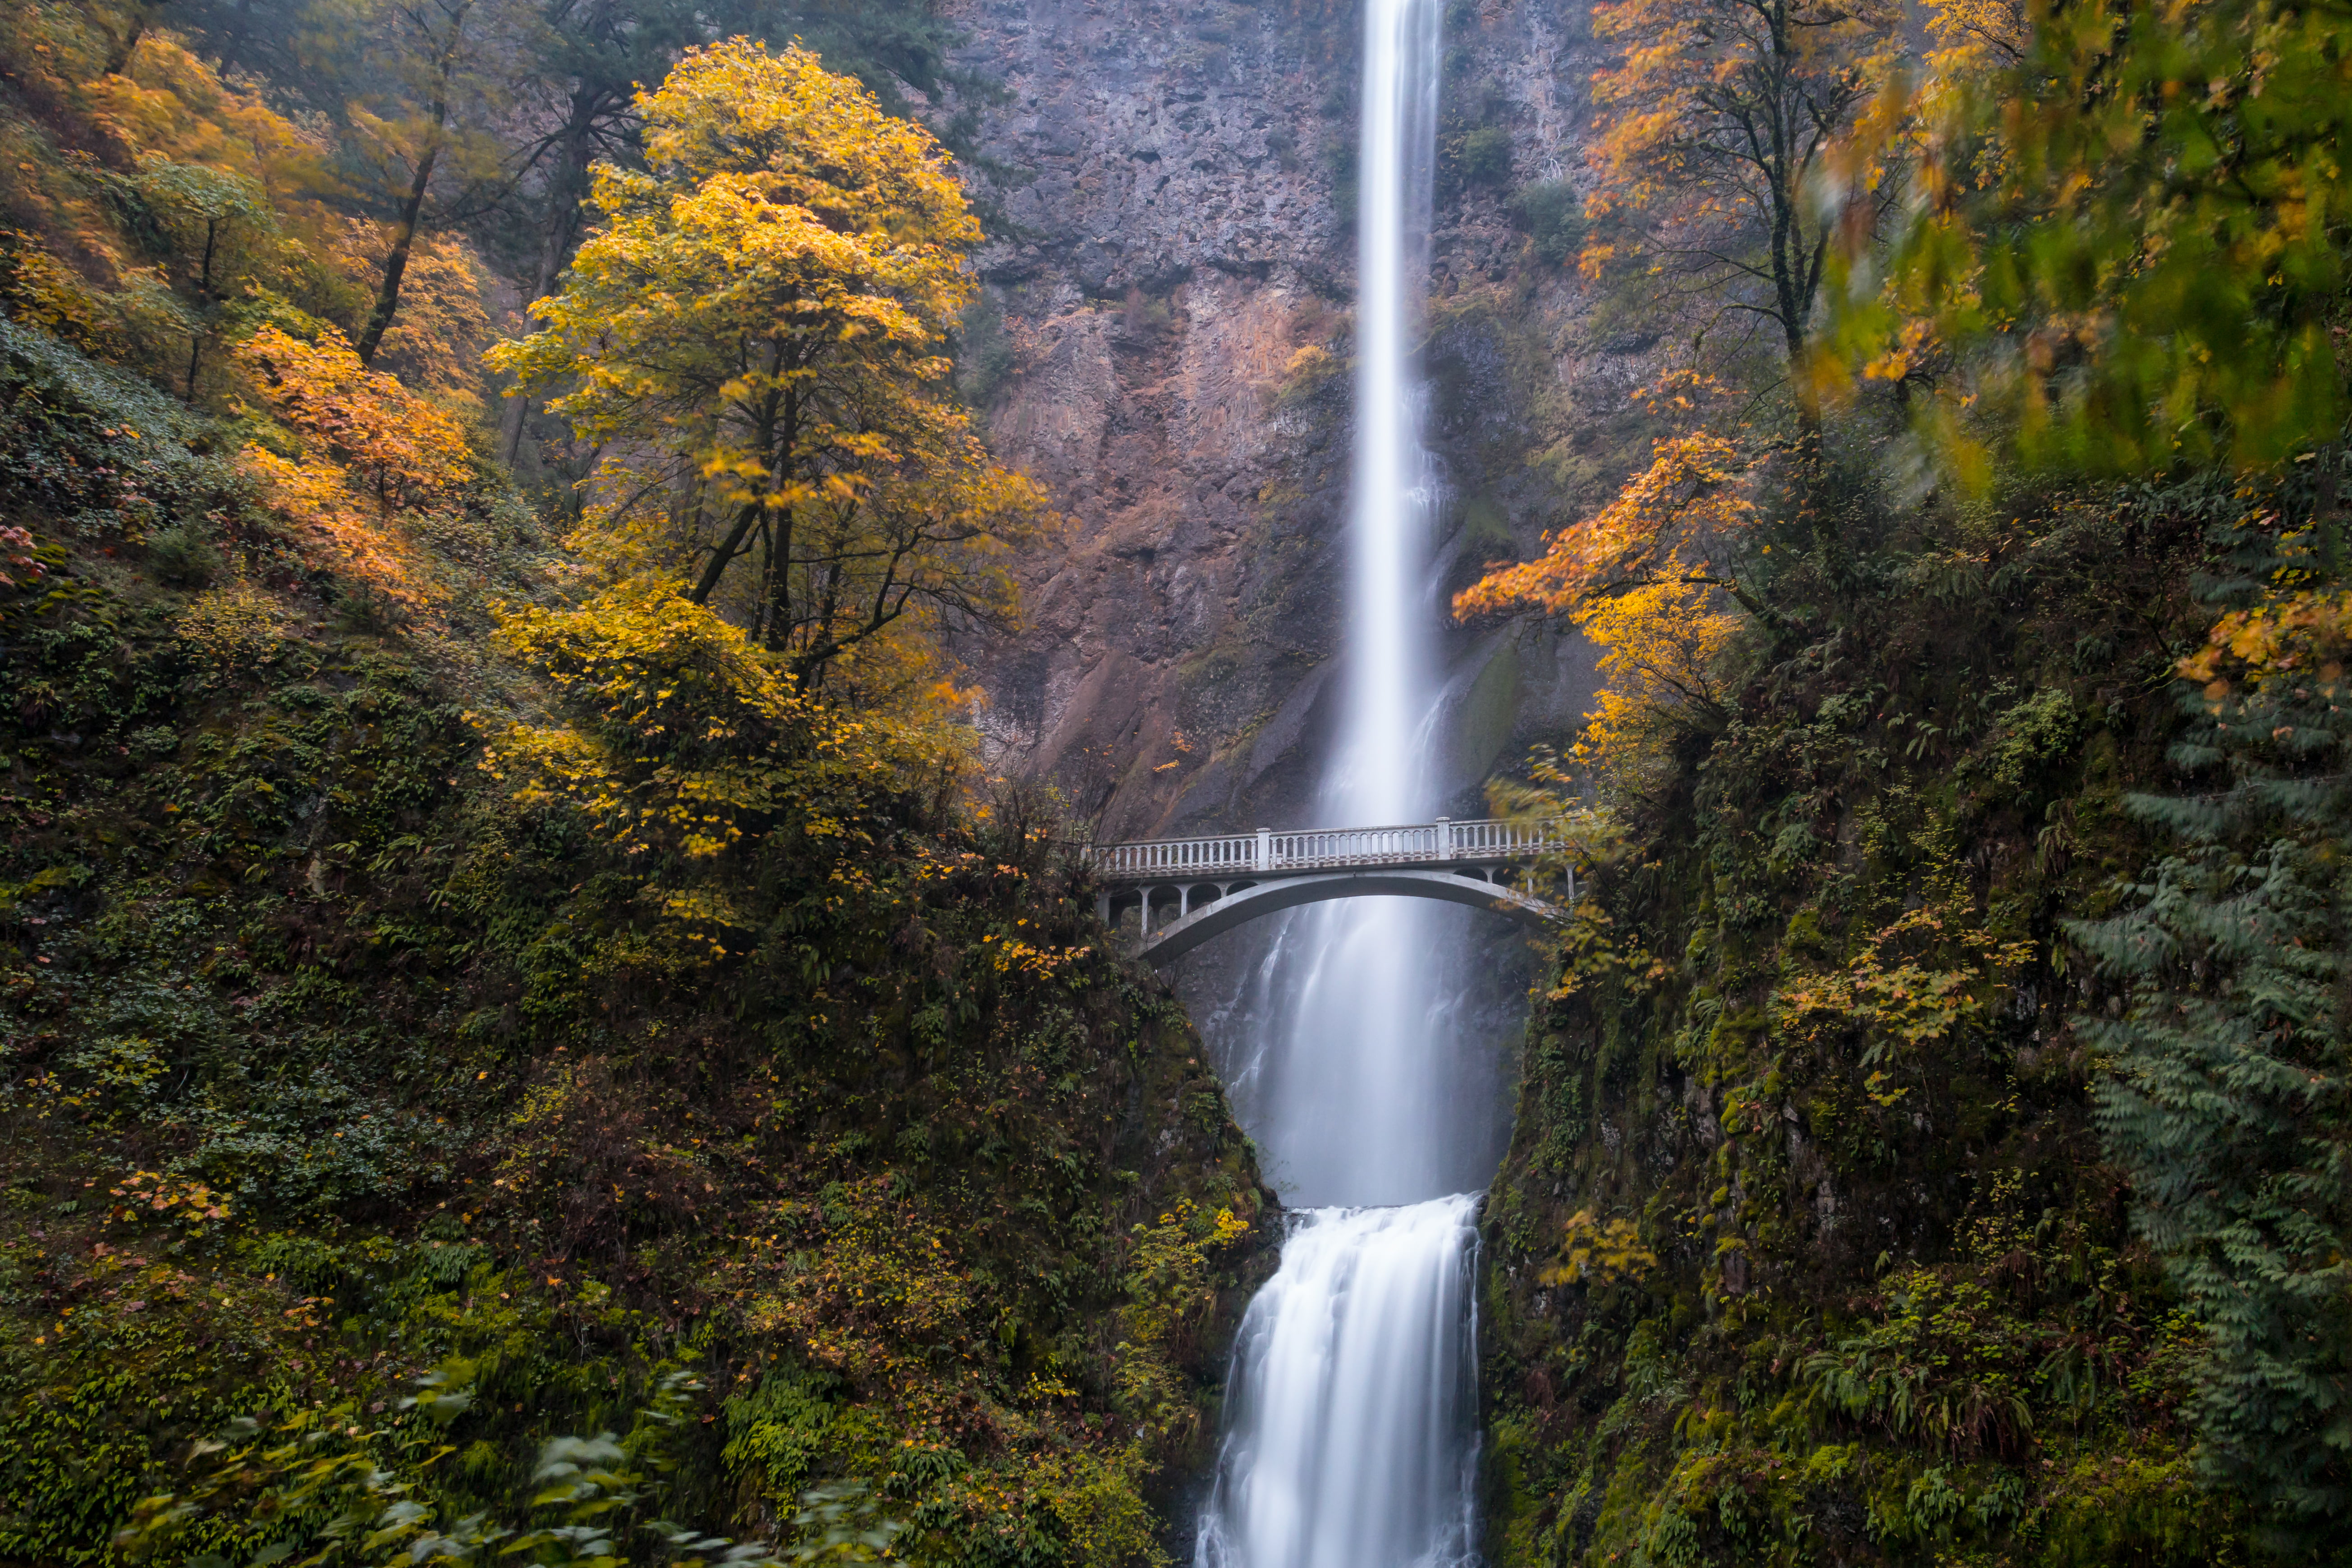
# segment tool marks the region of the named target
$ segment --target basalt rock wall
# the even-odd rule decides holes
[[[1306,824],[1338,692],[1351,394],[1358,7],[1316,0],[1204,5],[1134,0],[978,0],[955,16],[969,37],[962,64],[1005,85],[1004,100],[980,109],[975,187],[997,237],[980,259],[987,293],[967,323],[966,374],[1002,456],[1047,484],[1067,521],[1059,545],[1028,569],[1025,629],[967,651],[992,699],[987,721],[1004,771],[1056,783],[1077,815],[1110,836]],[[1444,470],[1431,611],[1487,561],[1525,553],[1622,459],[1633,434],[1622,411],[1646,344],[1611,342],[1569,264],[1529,232],[1530,191],[1579,175],[1592,50],[1583,6],[1571,0],[1457,4],[1448,12],[1426,345],[1431,435]],[[1450,689],[1446,774],[1456,811],[1476,811],[1488,771],[1573,728],[1592,686],[1588,650],[1555,626],[1492,624],[1449,629],[1443,647]]]

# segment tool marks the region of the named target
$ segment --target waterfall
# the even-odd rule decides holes
[[[1440,51],[1438,0],[1366,0],[1359,189],[1356,419],[1350,502],[1342,722],[1316,813],[1323,822],[1366,826],[1428,820],[1436,805],[1431,759],[1439,749],[1429,555],[1437,474],[1422,443],[1421,396],[1412,353],[1415,302],[1423,291]],[[1271,1175],[1288,1201],[1309,1205],[1406,1203],[1481,1184],[1486,1147],[1465,1116],[1447,1115],[1452,1084],[1442,1040],[1455,996],[1433,971],[1441,911],[1416,900],[1341,900],[1306,910],[1282,925],[1255,987],[1260,1028],[1237,1078]]]
[[[1294,1212],[1276,1275],[1249,1307],[1234,1353],[1228,1431],[1196,1544],[1196,1568],[1448,1568],[1475,1558],[1475,1371],[1470,1273],[1481,1138],[1453,1100],[1448,1025],[1458,998],[1434,967],[1444,945],[1427,906],[1403,899],[1326,902],[1286,921],[1254,987],[1265,1023],[1240,1076],[1259,1145],[1290,1202],[1328,1205]],[[1437,475],[1422,442],[1422,395],[1412,363],[1413,303],[1423,292],[1440,52],[1439,0],[1366,0],[1359,204],[1356,415],[1349,524],[1349,588],[1344,720],[1320,804],[1328,821],[1362,826],[1426,820],[1436,805],[1431,765],[1439,738],[1428,556]]]
[[[1475,1418],[1470,1246],[1475,1198],[1459,1195],[1396,1208],[1310,1211],[1296,1215],[1278,1273],[1250,1304],[1235,1350],[1236,1379],[1228,1395],[1236,1416],[1225,1448],[1219,1496],[1202,1527],[1196,1568],[1435,1568],[1468,1561],[1474,1545],[1472,1447],[1463,1440]]]

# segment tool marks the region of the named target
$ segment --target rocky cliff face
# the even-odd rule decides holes
[[[1032,571],[1027,629],[971,655],[993,700],[990,722],[1006,770],[1051,780],[1107,836],[1306,822],[1335,697],[1349,453],[1358,8],[1324,0],[1169,4],[1154,0],[975,0],[955,16],[970,36],[964,63],[1005,83],[1010,98],[980,112],[980,145],[998,167],[980,182],[998,211],[966,352],[1000,453],[1049,485],[1069,523],[1060,548]],[[1486,561],[1531,550],[1559,509],[1615,463],[1628,434],[1616,424],[1635,351],[1597,349],[1594,317],[1574,278],[1528,233],[1528,193],[1576,172],[1591,45],[1577,0],[1456,0],[1449,13],[1426,359],[1446,492],[1432,582],[1433,608]],[[1455,721],[1445,764],[1457,811],[1475,811],[1480,780],[1534,740],[1570,730],[1590,697],[1590,663],[1580,641],[1552,627],[1492,625],[1450,631],[1444,647]]]

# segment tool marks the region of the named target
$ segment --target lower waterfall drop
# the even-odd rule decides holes
[[[1295,1216],[1277,1274],[1250,1303],[1234,1352],[1229,1432],[1195,1550],[1196,1568],[1452,1568],[1475,1560],[1475,1477],[1477,1449],[1474,1297],[1475,1196],[1461,1194],[1397,1208],[1308,1210]]]

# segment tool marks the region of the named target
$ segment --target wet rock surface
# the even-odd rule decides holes
[[[1337,699],[1349,442],[1357,10],[1331,4],[1169,5],[1139,0],[987,0],[954,14],[969,36],[960,64],[1004,83],[1007,99],[979,110],[977,195],[994,207],[976,330],[997,345],[973,393],[1002,455],[1048,485],[1068,522],[1060,544],[1028,570],[1026,628],[965,651],[992,700],[987,722],[1003,771],[1056,783],[1076,814],[1108,837],[1307,823]],[[1582,7],[1568,0],[1470,5],[1450,8],[1424,354],[1444,490],[1433,545],[1432,614],[1486,563],[1538,549],[1543,530],[1623,462],[1628,356],[1599,351],[1592,310],[1570,268],[1537,253],[1516,214],[1528,186],[1576,175],[1591,55]],[[1488,624],[1447,632],[1446,786],[1472,812],[1487,773],[1572,730],[1592,686],[1585,645],[1553,626]]]

